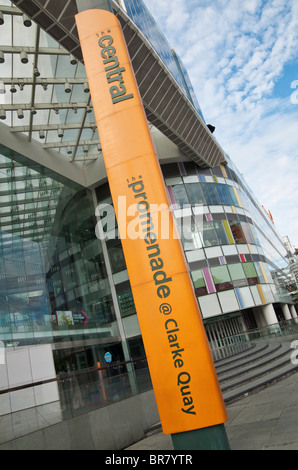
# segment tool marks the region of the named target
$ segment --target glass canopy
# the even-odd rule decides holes
[[[84,66],[72,56],[8,0],[0,0],[0,117],[3,123],[9,126],[12,133],[22,133],[28,136],[29,141],[35,140],[41,143],[44,148],[49,148],[61,153],[70,161],[86,163],[98,158],[101,152],[100,142],[96,125]]]

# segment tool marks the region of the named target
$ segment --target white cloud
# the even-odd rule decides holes
[[[285,66],[291,61],[298,60],[298,0],[214,0],[211,4],[205,0],[172,0],[170,8],[167,0],[145,0],[148,8],[159,24],[161,29],[184,63],[194,87],[206,120],[216,126],[215,136],[242,173],[258,200],[272,213],[281,236],[288,235],[294,246],[298,247],[298,167],[297,163],[298,143],[298,106],[291,103],[291,78],[286,91],[287,98],[280,99],[274,95],[274,86],[282,78]]]

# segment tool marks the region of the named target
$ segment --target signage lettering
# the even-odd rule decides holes
[[[153,273],[154,286],[158,286],[156,293],[159,298],[165,298],[169,297],[171,293],[170,284],[172,280],[163,269],[164,263],[159,244],[155,243],[157,236],[154,230],[155,228],[149,210],[149,205],[147,201],[147,196],[144,183],[141,175],[138,180],[128,184],[128,188],[132,190],[135,199],[142,198],[137,206],[139,213],[139,217],[140,223],[143,227],[145,245],[151,270]],[[173,318],[168,318],[164,324],[167,335],[168,342],[173,363],[175,369],[181,369],[184,365],[184,357],[183,359],[184,348],[179,345],[178,335],[180,331],[177,321]],[[177,386],[179,387],[183,405],[181,411],[188,414],[196,415],[196,412],[190,386],[191,376],[187,371],[180,372],[177,378]],[[171,309],[165,311],[162,309],[163,314],[168,315],[172,313]],[[164,306],[170,304],[161,304]],[[145,221],[141,220],[145,217]]]
[[[126,88],[124,84],[124,80],[122,74],[125,70],[125,67],[120,67],[119,61],[116,55],[116,50],[114,46],[112,46],[113,42],[113,37],[110,35],[102,35],[98,41],[99,46],[102,48],[101,53],[101,57],[103,58],[104,70],[106,73],[106,77],[108,84],[113,83],[109,89],[111,96],[113,104],[126,100],[133,98],[134,94],[126,94]]]
[[[112,12],[94,9],[81,12],[76,16],[78,31],[105,163],[124,253],[136,310],[138,316],[154,390],[164,434],[183,432],[222,423],[228,419],[200,313],[180,241],[176,235],[175,223],[147,122],[146,116],[131,65],[120,23]],[[130,220],[123,221],[119,198],[126,198],[134,212],[129,214]],[[165,228],[158,225],[163,216],[168,218],[168,234],[165,238]],[[133,232],[138,225],[138,234]]]
[[[165,266],[163,260],[160,256],[160,248],[158,243],[155,244],[151,243],[157,240],[157,235],[153,232],[154,228],[150,212],[143,213],[149,209],[149,205],[146,201],[147,197],[146,192],[143,192],[145,188],[142,179],[138,181],[128,184],[128,188],[132,189],[135,198],[142,196],[145,200],[138,203],[139,209],[143,203],[147,209],[138,212],[142,212],[140,218],[146,217],[146,220],[141,222],[141,225],[146,225],[142,232],[146,232],[145,238],[145,242],[148,246],[146,248],[152,273],[154,271],[153,279],[157,287],[157,295],[161,298],[167,298],[170,294],[170,288],[167,284],[172,281],[172,278],[167,276],[166,272],[161,269]]]

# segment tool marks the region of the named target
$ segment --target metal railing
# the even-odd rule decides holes
[[[0,395],[7,395],[8,400],[11,393],[24,393],[31,388],[38,395],[39,391],[56,383],[59,399],[40,406],[35,406],[36,412],[41,414],[51,412],[51,423],[73,418],[77,416],[115,403],[152,389],[151,381],[146,358],[142,357],[134,360],[113,364],[98,368],[97,367],[59,374],[55,378],[43,382],[33,383],[0,391]],[[292,340],[295,336],[298,340],[298,323],[294,320],[280,322],[265,328],[251,330],[232,336],[223,338],[218,341],[218,347],[210,349],[214,360],[216,361],[244,351],[257,341],[284,340]],[[28,419],[28,410],[24,409],[24,420]],[[45,426],[38,422],[35,429]],[[22,410],[18,410],[18,418],[21,419]],[[2,415],[1,422],[5,424],[5,415]],[[13,428],[10,433],[13,439]],[[26,434],[26,426],[24,426],[24,434]],[[9,413],[6,418],[9,420]]]
[[[282,339],[289,340],[293,337],[298,336],[298,319],[293,319],[289,320],[285,320],[268,326],[263,328],[254,329],[231,336],[222,338],[217,341],[218,346],[210,348],[214,361],[222,359],[238,353],[250,347],[253,342],[264,340],[269,340]]]

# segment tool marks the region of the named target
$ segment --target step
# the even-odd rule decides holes
[[[230,403],[268,386],[294,373],[298,372],[298,366],[291,363],[290,355],[291,355],[290,343],[284,343],[280,349],[281,354],[273,356],[271,361],[266,361],[256,370],[249,371],[240,378],[232,379],[226,383],[221,385],[224,400],[226,404]]]
[[[267,387],[293,374],[298,372],[298,366],[290,363],[289,364],[281,368],[256,379],[250,383],[247,383],[234,389],[223,392],[223,397],[226,405],[230,404],[238,400]]]
[[[268,345],[268,348],[262,353],[257,354],[249,358],[246,358],[236,364],[232,367],[230,366],[227,368],[217,372],[218,378],[221,383],[246,374],[262,367],[264,367],[288,354],[289,350],[288,347],[284,347],[280,344],[273,344]]]
[[[282,352],[284,353],[273,357],[266,361],[260,361],[257,368],[253,367],[249,368],[250,367],[244,368],[241,374],[233,374],[230,378],[226,378],[225,383],[221,385],[222,392],[228,389],[231,389],[256,379],[263,375],[268,373],[281,367],[287,364],[290,360],[289,347],[288,349],[284,344]]]
[[[246,350],[224,359],[214,362],[217,372],[225,404],[228,405],[249,395],[265,388],[293,374],[298,372],[298,365],[292,364],[291,359],[291,342],[286,342],[282,343],[274,342],[267,343],[263,342],[256,342]],[[146,434],[155,431],[160,427],[160,422],[146,430]]]
[[[217,372],[219,373],[224,370],[228,370],[236,366],[239,362],[256,356],[256,355],[262,357],[262,355],[266,354],[266,350],[269,350],[269,343],[259,342],[258,343],[254,343],[246,350],[219,361],[214,362]]]
[[[227,344],[224,346],[218,348],[212,349],[211,350],[212,357],[214,363],[220,363],[227,360],[232,357],[246,352],[246,351],[255,347],[255,344],[251,344],[248,342],[241,341],[231,344]]]

